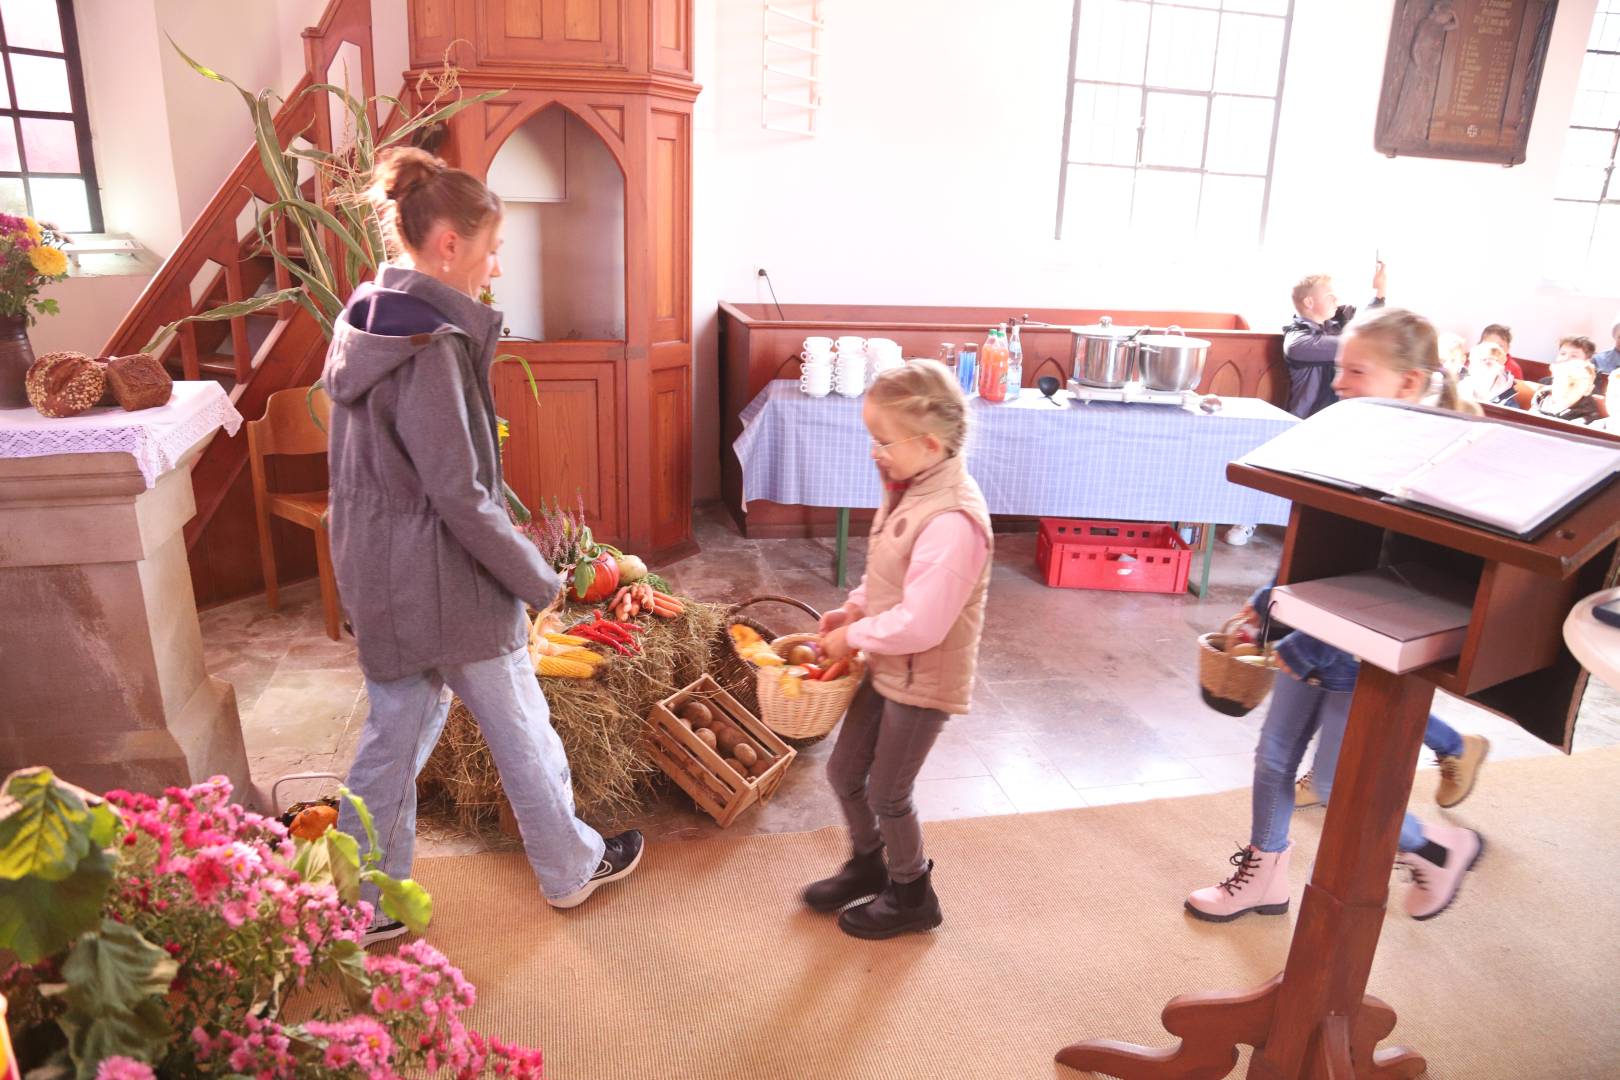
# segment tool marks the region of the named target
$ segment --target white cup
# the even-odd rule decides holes
[[[857,381],[851,381],[840,378],[834,381],[833,387],[839,395],[850,397],[860,396],[865,390],[864,382]]]
[[[858,352],[864,350],[866,343],[865,339],[854,336],[840,336],[835,343],[840,353],[851,352]]]
[[[834,343],[832,338],[823,336],[813,336],[805,338],[802,344],[803,349],[812,353],[822,353],[831,351]]]
[[[801,391],[813,397],[824,397],[831,391],[833,384],[833,376],[831,368],[827,366],[807,366],[801,368],[799,383]]]
[[[890,339],[878,338],[873,338],[866,341],[866,350],[869,356],[878,357],[900,356],[902,351],[899,343]]]
[[[807,350],[799,354],[801,362],[809,364],[821,364],[830,365],[834,360],[835,354],[829,351],[818,352]]]

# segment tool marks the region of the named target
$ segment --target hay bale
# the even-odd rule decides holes
[[[590,680],[547,678],[540,683],[550,706],[551,721],[567,752],[578,814],[593,823],[611,823],[640,810],[660,773],[644,750],[645,718],[654,703],[693,681],[708,668],[716,638],[725,634],[727,607],[685,599],[685,613],[676,619],[645,619],[641,655],[612,657]],[[505,799],[497,769],[474,719],[459,699],[453,704],[445,729],[418,781],[420,799],[446,801],[454,818],[462,827],[475,828],[494,822]],[[588,617],[588,609],[575,608],[567,616]]]

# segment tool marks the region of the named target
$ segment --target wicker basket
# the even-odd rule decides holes
[[[1259,704],[1270,690],[1276,674],[1276,659],[1272,647],[1239,642],[1235,631],[1242,621],[1242,615],[1236,615],[1225,623],[1220,631],[1203,634],[1198,639],[1198,664],[1201,695],[1205,703],[1222,714],[1234,717],[1244,716]],[[1264,663],[1243,662],[1240,657],[1264,657]]]
[[[757,668],[732,653],[733,659],[753,669],[759,716],[770,729],[783,738],[802,741],[822,738],[839,722],[865,674],[865,662],[858,654],[852,658],[849,673],[831,682],[800,680],[800,694],[790,698],[781,689],[782,670],[776,667]],[[814,641],[818,635],[811,633],[777,636],[761,625],[740,614],[743,608],[759,603],[776,602],[797,608],[818,621],[821,614],[804,602],[784,596],[766,595],[743,601],[734,608],[727,624],[743,623],[752,627],[775,646]]]

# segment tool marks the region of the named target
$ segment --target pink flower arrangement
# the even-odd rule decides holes
[[[300,851],[280,824],[229,802],[230,783],[219,777],[188,789],[170,788],[161,798],[116,790],[105,797],[122,822],[112,848],[117,863],[101,917],[131,929],[172,959],[174,974],[161,1001],[165,1029],[185,1036],[156,1039],[149,1054],[122,1053],[93,1062],[96,1080],[152,1080],[155,1076],[240,1075],[272,1080],[299,1078],[385,1078],[450,1069],[455,1077],[543,1077],[541,1052],[508,1045],[468,1030],[460,1017],[476,1001],[473,987],[441,953],[419,939],[390,954],[364,955],[359,944],[373,914],[368,903],[345,904],[333,884],[305,879],[293,866]],[[13,1015],[53,1021],[57,998],[40,991],[62,978],[61,955],[0,972],[0,990],[13,1002]],[[364,1002],[370,1012],[283,1024],[278,1015],[287,995],[323,980],[338,980],[350,1001]]]
[[[38,300],[37,295],[42,286],[65,278],[68,270],[68,257],[60,248],[65,238],[54,230],[30,218],[0,212],[0,316],[11,317],[27,316],[29,323],[34,322],[37,314],[58,314],[58,305],[54,299]]]

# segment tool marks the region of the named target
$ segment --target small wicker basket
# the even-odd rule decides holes
[[[1243,620],[1241,615],[1235,615],[1225,623],[1220,631],[1202,634],[1198,639],[1198,668],[1202,699],[1211,708],[1227,716],[1242,717],[1259,704],[1270,690],[1275,678],[1277,663],[1274,651],[1269,645],[1258,645],[1237,641],[1236,630]],[[1244,661],[1241,657],[1262,657],[1263,663]]]
[[[848,673],[830,682],[799,679],[799,693],[791,697],[783,688],[784,676],[782,667],[759,668],[757,673],[761,720],[776,733],[785,738],[800,740],[819,738],[826,735],[841,719],[865,674],[864,658],[858,653],[851,658]],[[772,647],[780,652],[782,647],[816,641],[818,634],[804,633],[787,635],[772,640]]]
[[[781,688],[782,669],[778,667],[760,668],[745,661],[731,649],[728,636],[729,660],[753,670],[759,717],[774,732],[784,738],[803,741],[822,738],[838,723],[865,674],[865,660],[858,654],[851,659],[850,670],[846,675],[830,682],[800,680],[799,695],[790,698]],[[815,641],[816,633],[776,636],[761,624],[741,615],[742,609],[758,603],[775,602],[798,608],[812,619],[820,620],[820,612],[804,602],[788,597],[770,595],[750,598],[734,607],[728,622],[749,625],[772,643],[773,647]]]

